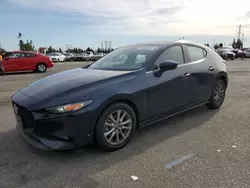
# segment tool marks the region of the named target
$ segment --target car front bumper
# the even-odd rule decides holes
[[[22,137],[30,144],[34,147],[38,149],[45,150],[68,150],[81,148],[92,143],[93,143],[93,138],[95,123],[95,119],[93,119],[93,115],[86,109],[81,110],[74,114],[57,117],[46,117],[45,119],[44,114],[39,112],[35,112],[30,110],[22,104],[19,105],[18,102],[26,100],[31,98],[19,92],[18,94],[12,97],[14,111],[17,122],[17,129]]]

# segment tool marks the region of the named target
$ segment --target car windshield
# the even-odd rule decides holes
[[[145,64],[146,61],[150,59],[155,52],[159,47],[160,46],[148,46],[144,45],[146,46],[134,46],[122,47],[108,54],[100,59],[94,63],[88,68],[92,69],[113,70],[136,70],[142,68]]]

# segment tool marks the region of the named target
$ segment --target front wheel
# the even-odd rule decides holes
[[[37,67],[36,71],[40,73],[42,73],[46,72],[47,68],[45,64],[43,63],[41,63],[37,65]]]
[[[114,151],[120,149],[129,143],[135,132],[136,128],[136,116],[134,110],[128,105],[124,103],[115,103],[107,108],[102,114],[97,123],[95,132],[97,144],[99,145],[99,147],[105,151]]]
[[[226,90],[226,84],[222,79],[218,79],[216,82],[212,92],[212,96],[209,103],[207,105],[208,108],[212,109],[216,109],[220,108],[220,107],[223,103],[225,98]]]

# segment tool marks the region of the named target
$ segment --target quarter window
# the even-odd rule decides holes
[[[156,66],[160,66],[158,65],[164,61],[169,60],[171,60],[177,62],[179,64],[184,64],[184,56],[183,52],[182,47],[178,45],[179,46],[173,46],[166,49],[159,57],[156,61],[155,64]]]
[[[193,46],[187,46],[190,57],[191,62],[192,62],[204,59],[204,58],[206,54],[206,51],[204,55],[204,50],[202,48]]]

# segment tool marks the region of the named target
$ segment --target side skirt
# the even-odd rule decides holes
[[[140,124],[139,124],[138,128],[140,129],[151,125],[164,120],[177,115],[185,112],[196,108],[198,107],[206,104],[210,102],[207,102],[209,101],[205,102],[194,105],[191,106],[186,108],[173,113],[171,113],[165,116],[162,116],[155,118],[145,121]]]

